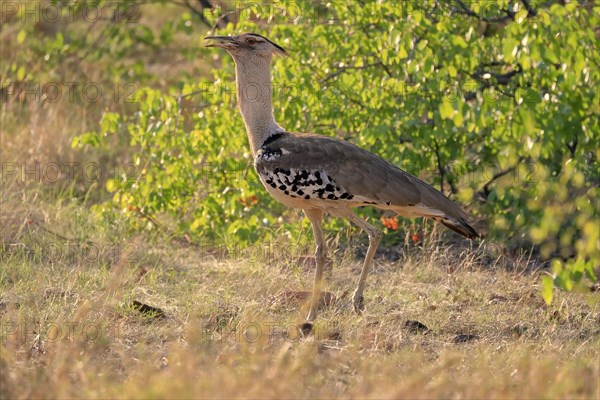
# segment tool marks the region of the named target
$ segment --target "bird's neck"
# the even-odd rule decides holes
[[[270,70],[270,58],[254,57],[253,59],[242,62],[236,59],[236,71],[237,93],[238,104],[247,130],[252,153],[254,156],[267,138],[276,132],[284,130],[275,122],[273,114],[272,95],[272,86]]]

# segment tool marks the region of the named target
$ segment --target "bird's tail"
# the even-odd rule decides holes
[[[480,237],[478,233],[468,222],[461,218],[459,219],[447,217],[436,217],[435,220],[450,229],[470,239],[474,239]]]

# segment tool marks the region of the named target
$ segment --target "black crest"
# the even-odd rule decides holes
[[[253,33],[247,33],[246,35],[254,36],[257,37],[261,38],[270,43],[282,52],[282,53],[287,54],[287,51],[282,47],[274,42],[263,36],[259,34]]]

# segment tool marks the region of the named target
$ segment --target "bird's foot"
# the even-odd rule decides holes
[[[298,326],[298,331],[300,336],[304,338],[308,337],[310,335],[313,330],[313,323],[308,321]]]
[[[364,310],[364,298],[362,292],[355,292],[353,296],[353,306],[354,310],[357,314],[361,314]]]

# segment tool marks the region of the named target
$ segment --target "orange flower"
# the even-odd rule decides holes
[[[258,203],[258,198],[256,195],[252,195],[252,196],[245,198],[239,198],[236,200],[246,207],[249,207],[250,205],[254,205]]]
[[[389,229],[393,230],[397,230],[399,225],[398,220],[396,216],[391,216],[393,217],[381,217],[381,220],[384,226]]]

